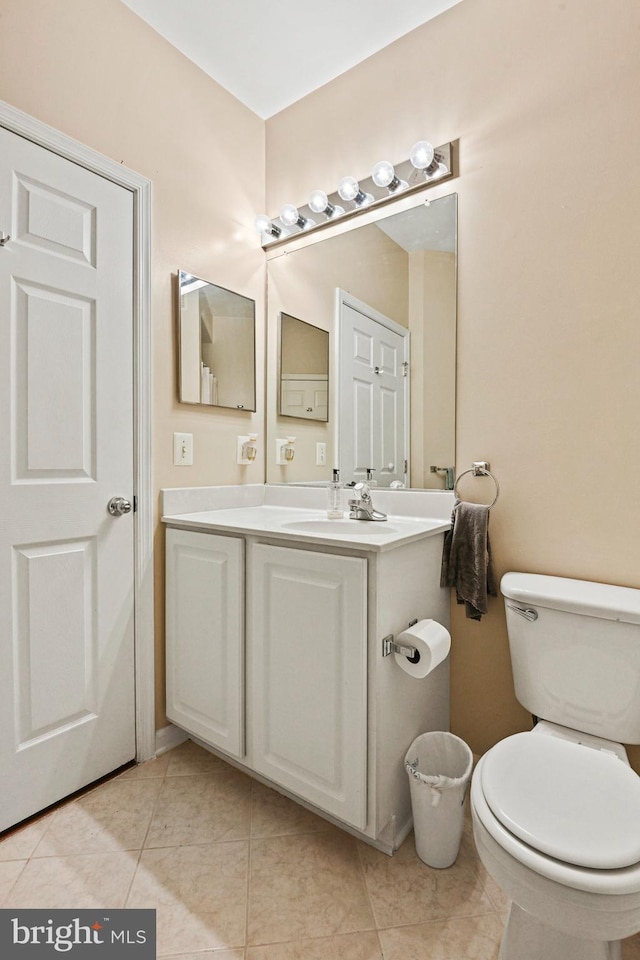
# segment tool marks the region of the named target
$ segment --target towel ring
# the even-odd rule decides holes
[[[488,469],[478,467],[474,465],[474,467],[462,472],[456,479],[454,484],[453,491],[456,499],[460,499],[457,492],[457,487],[461,478],[468,474],[472,474],[475,476],[486,476],[490,478],[495,485],[496,490],[494,498],[488,506],[490,510],[498,500],[500,489],[498,481]]]

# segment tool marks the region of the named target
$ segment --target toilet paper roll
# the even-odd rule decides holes
[[[426,619],[418,622],[396,638],[396,642],[404,645],[408,645],[416,648],[418,656],[414,659],[410,659],[401,654],[394,654],[397,663],[404,672],[415,678],[422,678],[426,676],[445,659],[449,652],[451,643],[450,635],[446,628],[437,621]]]

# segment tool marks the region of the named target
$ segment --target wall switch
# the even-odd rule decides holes
[[[186,433],[173,433],[173,461],[174,465],[184,466],[193,465],[193,435]]]
[[[316,442],[316,466],[322,466],[326,465],[326,442]]]

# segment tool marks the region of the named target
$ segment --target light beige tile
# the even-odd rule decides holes
[[[135,870],[138,853],[119,852],[86,856],[52,857],[29,860],[5,902],[6,907],[62,909],[104,907],[118,908],[123,906]]]
[[[51,823],[55,813],[48,813],[29,824],[10,833],[0,841],[0,861],[29,858],[32,854]]]
[[[241,949],[225,950],[203,951],[194,953],[175,955],[171,955],[170,960],[245,960],[245,950]]]
[[[208,751],[197,745],[193,741],[189,740],[163,755],[167,758],[167,770],[166,775],[170,777],[203,774],[209,774],[216,771],[222,766],[228,767],[229,765]]]
[[[383,956],[377,934],[373,931],[309,940],[302,940],[247,948],[246,960],[382,960]]]
[[[478,866],[480,879],[484,887],[485,891],[489,897],[497,913],[505,920],[509,911],[510,904],[510,900],[494,879],[486,870],[481,863]]]
[[[248,854],[247,841],[147,850],[143,851],[126,906],[157,909],[157,956],[182,954],[219,948],[243,947],[245,942]]]
[[[164,779],[145,844],[146,848],[195,843],[210,843],[215,841],[245,839],[249,837],[251,802],[251,781],[249,777],[229,765],[222,764],[215,774],[206,774],[168,778]]]
[[[251,837],[263,837],[321,832],[336,829],[325,820],[295,802],[254,780],[252,790]]]
[[[356,842],[341,831],[335,830],[330,832],[253,840],[251,846],[251,866],[249,900],[248,944],[255,945],[333,935],[371,929],[374,925],[358,860]]]
[[[59,856],[141,848],[159,791],[163,781],[154,779],[125,781],[114,779],[56,811],[49,828],[33,853],[35,857]]]
[[[502,933],[502,926],[494,914],[480,917],[466,918],[386,929],[378,932],[385,960],[459,960],[497,960]]]
[[[448,869],[435,869],[424,864],[416,854],[412,836],[410,836],[392,858],[362,843],[359,847],[367,888],[378,927],[412,924],[458,916],[467,916],[493,912],[493,905],[484,890],[476,863],[462,858]]]
[[[118,779],[122,780],[129,779],[162,778],[165,776],[169,762],[168,753],[134,766],[119,775]]]
[[[27,862],[26,860],[11,860],[9,861],[0,862],[0,905],[3,904],[23,870]]]

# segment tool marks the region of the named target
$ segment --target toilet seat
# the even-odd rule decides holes
[[[603,870],[574,865],[560,860],[543,853],[517,837],[494,815],[485,798],[482,783],[484,765],[495,746],[478,761],[471,785],[471,803],[473,815],[506,855],[542,877],[576,890],[591,893],[613,895],[640,894],[640,860],[631,866],[615,869]]]
[[[515,837],[541,853],[568,864],[595,870],[616,870],[640,863],[640,777],[612,752],[594,749],[576,742],[551,737],[520,733],[501,741],[485,755],[481,775],[482,792],[492,814]]]

